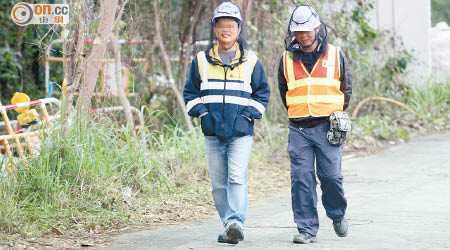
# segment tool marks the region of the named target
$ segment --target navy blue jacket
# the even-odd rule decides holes
[[[236,56],[229,65],[222,64],[216,45],[208,51],[199,52],[192,62],[189,75],[184,87],[184,98],[188,114],[194,117],[201,117],[201,128],[205,136],[216,136],[220,139],[224,139],[232,137],[239,137],[254,134],[254,120],[261,119],[269,100],[270,90],[266,76],[261,64],[255,55],[250,56],[248,51],[241,49],[236,51]],[[204,64],[208,66],[205,74],[204,71]],[[251,76],[246,76],[246,71],[251,72]],[[207,80],[202,79],[205,76]]]

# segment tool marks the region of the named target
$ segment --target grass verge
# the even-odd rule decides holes
[[[29,167],[18,165],[17,178],[3,178],[0,182],[0,229],[1,235],[0,246],[17,247],[20,241],[25,245],[42,247],[42,242],[36,239],[46,239],[49,248],[57,246],[69,238],[67,247],[79,247],[81,239],[87,235],[102,235],[131,228],[135,230],[141,227],[150,228],[162,225],[177,224],[184,221],[200,220],[216,214],[210,194],[210,186],[202,131],[187,132],[177,126],[163,126],[150,132],[134,135],[126,128],[114,126],[108,118],[92,123],[81,122],[73,125],[66,139],[62,141],[59,128],[52,131],[43,139],[39,156],[30,160]],[[285,146],[287,129],[272,125],[266,120],[259,122],[249,170],[249,187],[250,201],[289,186]],[[275,153],[279,153],[278,157],[266,157]]]

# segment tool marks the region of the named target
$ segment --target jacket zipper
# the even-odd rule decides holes
[[[222,129],[222,134],[225,135],[224,127],[225,119],[225,94],[227,79],[227,74],[228,66],[225,66],[224,69],[225,76],[224,79],[224,88],[223,97],[222,114],[222,127],[221,125]]]

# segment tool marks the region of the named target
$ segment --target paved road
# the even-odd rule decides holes
[[[420,138],[407,144],[392,147],[381,153],[365,158],[357,158],[344,161],[344,186],[348,200],[348,209],[347,216],[350,226],[347,238],[339,238],[335,235],[330,221],[325,215],[323,207],[319,204],[320,228],[317,236],[318,243],[305,246],[293,244],[292,239],[296,231],[291,212],[290,193],[288,189],[274,198],[263,201],[258,204],[250,204],[245,240],[236,246],[220,244],[215,241],[222,228],[218,219],[184,225],[126,234],[117,237],[111,249],[227,249],[231,247],[242,249],[388,249],[396,250],[405,249],[450,249],[450,132]]]

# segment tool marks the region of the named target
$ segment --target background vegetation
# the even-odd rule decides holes
[[[445,0],[431,0],[431,5],[432,15],[431,17],[433,26],[438,23],[443,21],[450,25],[450,9],[448,8],[449,2]]]

